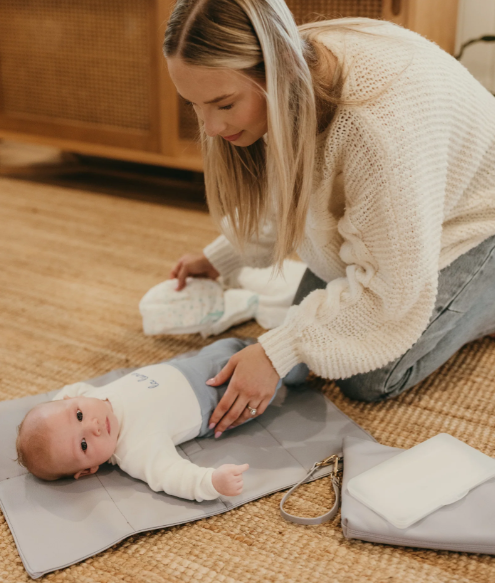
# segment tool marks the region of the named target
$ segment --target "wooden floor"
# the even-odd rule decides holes
[[[52,150],[0,141],[0,400],[12,399],[44,392],[121,367],[145,365],[206,344],[198,335],[144,337],[137,305],[148,288],[166,279],[175,261],[185,252],[198,251],[217,235],[205,209],[201,176],[81,158]],[[240,582],[349,583],[361,582],[392,583],[482,583],[495,581],[495,557],[394,547],[344,540],[338,515],[332,522],[312,528],[283,522],[277,510],[282,494],[277,493],[222,515],[177,527],[137,535],[84,562],[45,577],[45,581],[84,583]],[[486,338],[466,346],[426,381],[395,400],[378,404],[356,403],[344,398],[332,381],[312,380],[337,406],[385,445],[408,448],[444,430],[495,457],[495,338]],[[0,513],[0,583],[29,582],[6,522]],[[288,510],[310,516],[320,514],[332,503],[328,480],[324,479],[302,487]],[[236,328],[223,335],[259,335],[263,330],[253,322]]]

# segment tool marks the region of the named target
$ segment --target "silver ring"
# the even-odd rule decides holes
[[[257,409],[255,408],[253,408],[248,405],[247,404],[247,409],[248,409],[251,415],[252,416],[256,416],[257,412]]]

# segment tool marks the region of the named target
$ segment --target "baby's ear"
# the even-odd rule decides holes
[[[76,480],[83,476],[93,474],[97,472],[99,468],[99,466],[93,466],[95,467],[85,469],[78,472],[73,476]]]

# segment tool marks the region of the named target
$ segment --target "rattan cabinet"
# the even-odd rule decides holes
[[[193,112],[181,103],[169,78],[161,49],[166,21],[174,2],[169,0],[0,0],[0,137],[52,145],[78,153],[198,170],[202,170],[201,159],[196,141],[197,125]],[[458,0],[286,0],[298,22],[308,22],[314,15],[337,16],[362,16],[392,20],[423,34],[451,52],[454,48]]]

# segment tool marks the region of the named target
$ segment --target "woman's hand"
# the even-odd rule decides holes
[[[243,485],[243,478],[242,474],[249,468],[248,464],[239,465],[231,464],[225,464],[214,470],[212,477],[212,485],[219,494],[227,496],[235,496],[242,493]]]
[[[186,279],[188,276],[197,277],[202,277],[214,280],[220,275],[204,254],[187,254],[181,257],[170,273],[170,279],[177,278],[178,280],[176,291],[182,290],[186,284]]]
[[[226,366],[212,379],[206,383],[211,386],[219,386],[231,379],[224,395],[210,418],[210,428],[215,427],[215,437],[219,437],[227,428],[234,427],[264,412],[275,392],[277,384],[280,378],[260,343],[248,346],[232,356]],[[256,413],[252,415],[248,407],[256,409]]]

